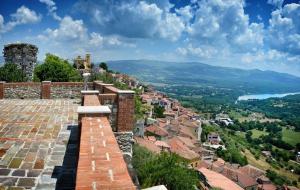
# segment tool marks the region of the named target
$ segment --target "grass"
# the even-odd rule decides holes
[[[253,134],[252,133],[252,138],[258,138],[263,135],[267,135],[269,133],[265,131],[261,131],[256,129],[253,129],[251,130]]]
[[[257,161],[254,156],[249,150],[245,150],[245,152],[243,153],[247,158],[249,164],[254,166],[260,169],[265,170],[269,169],[273,170],[279,174],[287,177],[288,179],[298,181],[299,176],[297,174],[291,173],[292,172],[286,170],[282,168],[278,169],[273,168],[269,163],[265,161],[266,158],[261,155],[259,159]],[[299,189],[300,185],[298,182],[298,187]]]
[[[298,143],[300,143],[300,132],[296,132],[293,130],[285,128],[283,128],[282,133],[282,140],[294,146]]]

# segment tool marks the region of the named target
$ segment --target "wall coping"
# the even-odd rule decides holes
[[[97,113],[102,114],[100,113],[105,114],[110,114],[111,112],[110,108],[107,106],[79,106],[77,109],[78,114],[99,114]]]
[[[135,92],[131,90],[118,90],[117,92],[121,94],[134,94]]]
[[[99,90],[81,90],[81,94],[84,95],[88,95],[99,94]]]

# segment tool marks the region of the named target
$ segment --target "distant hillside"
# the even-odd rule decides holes
[[[245,70],[233,68],[213,66],[196,62],[168,62],[144,60],[121,60],[119,61],[107,61],[109,67],[113,70],[118,71],[135,76],[144,82],[151,83],[155,85],[173,85],[202,86],[207,87],[209,86],[219,88],[226,88],[240,90],[246,93],[269,93],[292,92],[300,92],[300,78],[292,75],[270,71],[252,70]]]

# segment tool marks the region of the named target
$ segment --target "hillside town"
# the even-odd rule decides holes
[[[139,96],[142,102],[148,109],[143,119],[137,121],[134,131],[134,138],[136,143],[154,153],[167,152],[172,152],[187,160],[190,167],[199,172],[201,177],[200,183],[203,189],[209,189],[214,188],[228,190],[237,190],[241,189],[252,190],[256,189],[263,190],[275,190],[279,188],[266,176],[266,172],[252,165],[248,164],[244,166],[227,162],[217,156],[215,152],[218,148],[227,149],[222,142],[221,135],[214,132],[207,134],[206,142],[201,142],[202,129],[201,125],[208,123],[212,123],[216,125],[223,125],[227,126],[233,124],[233,120],[228,115],[221,113],[216,115],[215,120],[207,120],[201,117],[193,109],[183,107],[178,100],[169,97],[165,94],[156,90],[152,87],[141,84],[138,80],[125,74],[111,74],[116,80],[127,85],[132,89],[142,89],[141,94]],[[163,117],[157,117],[155,110],[156,106],[162,108],[163,112]],[[291,186],[286,186],[285,189],[295,190],[298,188]]]

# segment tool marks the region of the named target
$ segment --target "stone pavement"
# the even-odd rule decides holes
[[[22,100],[6,99],[0,101],[0,190],[5,189],[13,190],[26,189],[74,189],[75,187],[77,162],[78,158],[78,132],[77,128],[78,119],[77,110],[80,100],[61,100],[43,100],[39,99],[35,100]]]

